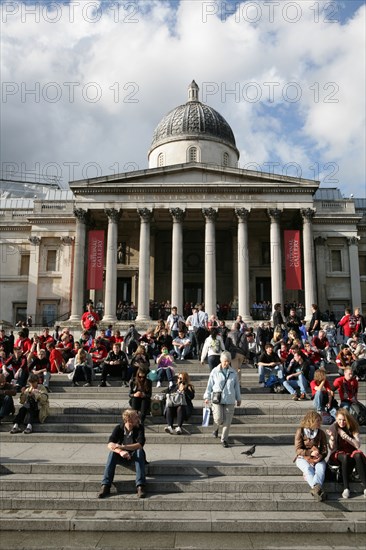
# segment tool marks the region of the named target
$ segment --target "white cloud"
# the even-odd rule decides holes
[[[74,7],[74,22],[70,22],[70,10],[62,3],[62,16],[57,23],[49,23],[41,12],[39,23],[20,12],[8,16],[1,36],[3,92],[2,117],[2,160],[31,168],[37,163],[55,162],[63,168],[66,181],[69,176],[65,163],[74,161],[84,165],[89,162],[99,162],[102,173],[108,173],[111,166],[122,168],[130,161],[142,168],[147,166],[147,152],[155,126],[167,111],[186,101],[186,89],[193,77],[200,84],[202,93],[211,89],[205,100],[227,118],[234,131],[238,147],[242,154],[241,165],[251,161],[261,164],[280,159],[281,163],[298,162],[304,169],[304,177],[312,177],[310,166],[317,162],[325,174],[325,164],[333,162],[339,166],[339,187],[347,194],[365,196],[365,105],[365,7],[361,7],[346,24],[326,22],[320,9],[318,23],[314,23],[313,3],[301,2],[301,17],[295,24],[286,21],[294,12],[283,12],[284,2],[271,23],[267,9],[257,1],[245,12],[245,5],[237,3],[238,11],[224,21],[206,11],[218,7],[219,3],[184,0],[176,11],[166,2],[126,3],[118,14],[104,2],[104,12],[98,23],[88,23],[94,12],[83,12],[84,3]],[[247,84],[256,82],[262,95],[260,101],[251,101],[256,88]],[[253,25],[254,4],[262,8],[262,17]],[[27,91],[39,85],[38,103]],[[54,103],[50,100],[57,91],[61,93],[60,101]],[[298,91],[302,94],[298,102],[290,102]],[[270,82],[275,96],[272,103],[269,86]],[[68,98],[73,87],[75,100]],[[75,177],[83,176],[76,168]],[[338,103],[328,103],[333,97]]]

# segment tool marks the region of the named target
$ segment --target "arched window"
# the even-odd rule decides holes
[[[228,166],[229,164],[229,154],[226,152],[224,152],[223,157],[223,166]]]
[[[163,153],[160,153],[158,156],[158,164],[157,162],[158,166],[159,167],[163,167],[164,165],[164,157]]]
[[[198,161],[198,157],[197,148],[195,147],[190,147],[188,153],[188,162],[196,162]]]

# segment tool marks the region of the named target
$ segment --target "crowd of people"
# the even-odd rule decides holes
[[[98,373],[100,387],[108,387],[110,376],[119,379],[122,386],[128,388],[130,410],[123,423],[131,428],[129,439],[119,429],[112,434],[109,444],[110,454],[100,494],[101,498],[108,495],[116,464],[133,458],[136,464],[138,495],[144,497],[143,428],[146,417],[150,414],[153,382],[160,389],[165,381],[163,414],[166,420],[166,433],[183,434],[183,425],[192,415],[195,388],[186,369],[176,369],[188,359],[198,359],[202,365],[208,364],[208,382],[203,397],[204,403],[212,408],[214,426],[213,437],[219,438],[223,447],[229,447],[229,434],[235,408],[241,404],[241,372],[245,366],[258,369],[258,383],[275,391],[288,392],[293,400],[312,399],[312,407],[296,435],[297,466],[303,471],[315,498],[323,499],[324,461],[328,448],[320,424],[330,424],[329,445],[332,450],[332,461],[340,466],[345,481],[344,498],[350,493],[346,473],[353,464],[360,471],[365,465],[358,448],[357,429],[352,413],[355,405],[361,405],[358,400],[359,381],[366,379],[365,321],[357,307],[353,313],[348,308],[338,325],[323,322],[317,304],[312,305],[312,317],[309,324],[300,319],[294,306],[285,315],[280,304],[275,304],[272,322],[260,322],[256,328],[247,325],[239,314],[230,327],[216,315],[208,316],[202,304],[194,305],[188,314],[179,312],[175,306],[169,308],[169,314],[143,333],[139,333],[133,323],[123,335],[111,325],[106,329],[100,328],[100,317],[90,301],[81,319],[81,336],[76,340],[68,328],[56,327],[51,335],[49,327],[31,335],[28,328],[22,326],[17,336],[0,331],[0,418],[13,414],[15,410],[13,397],[20,392],[20,406],[10,433],[32,433],[34,423],[45,421],[49,412],[49,398],[51,377],[67,372],[73,386],[89,386],[94,384]],[[330,385],[325,366],[332,361],[337,363],[339,377]],[[342,459],[344,444],[338,438],[346,440],[357,452],[348,447],[350,459]]]

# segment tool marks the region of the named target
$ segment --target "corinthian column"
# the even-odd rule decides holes
[[[105,310],[103,318],[104,322],[112,323],[117,320],[116,314],[117,300],[117,252],[118,230],[118,222],[122,213],[115,209],[108,209],[104,211],[108,217],[107,251],[106,254],[106,269],[105,292]]]
[[[138,209],[138,213],[140,217],[140,235],[139,258],[139,273],[138,296],[138,310],[137,321],[146,321],[150,320],[149,307],[150,291],[149,293],[150,281],[150,224],[152,216],[152,211],[146,208]]]
[[[73,322],[80,321],[83,310],[84,289],[85,255],[86,228],[88,212],[82,208],[73,210],[76,218],[76,229],[74,255],[73,277],[72,286],[71,315],[69,321]]]
[[[282,267],[281,254],[281,242],[280,225],[281,211],[277,209],[269,209],[268,213],[271,222],[270,227],[270,250],[271,272],[271,298],[272,306],[277,303],[283,303]]]
[[[248,226],[247,222],[250,211],[244,208],[239,208],[234,210],[238,220],[238,226],[237,241],[238,251],[237,255],[238,259],[238,313],[242,316],[244,321],[251,321],[252,319],[250,313],[249,288],[249,265],[248,242]]]
[[[209,316],[215,314],[216,314],[216,255],[215,229],[215,222],[217,218],[217,212],[214,208],[201,209],[205,220],[205,288],[204,293],[205,311]]]
[[[347,239],[349,254],[350,271],[351,293],[352,305],[353,309],[357,307],[362,307],[361,291],[360,272],[359,262],[358,247],[359,240],[358,237],[352,237]]]
[[[183,308],[183,222],[186,212],[179,208],[169,209],[173,219],[172,240],[172,261],[171,296],[171,304],[176,306],[178,309],[178,313],[182,314]]]
[[[310,319],[312,315],[312,311],[311,307],[313,303],[317,303],[316,295],[315,276],[315,272],[314,267],[315,265],[314,248],[312,226],[312,220],[315,214],[315,210],[309,208],[300,211],[303,219],[303,237],[304,259],[304,273],[305,295],[305,319]]]

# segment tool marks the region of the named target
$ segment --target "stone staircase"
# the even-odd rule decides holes
[[[352,497],[348,500],[340,499],[341,485],[329,480],[324,486],[328,496],[327,502],[314,502],[308,487],[293,462],[294,455],[293,442],[295,430],[304,413],[312,406],[312,402],[293,402],[288,394],[272,394],[269,390],[258,387],[256,370],[247,368],[242,371],[242,406],[236,411],[230,437],[231,448],[225,450],[212,435],[212,427],[202,428],[202,397],[208,377],[208,369],[193,361],[186,361],[178,366],[189,372],[196,389],[195,411],[181,436],[165,434],[163,417],[148,417],[146,421],[147,485],[148,496],[144,501],[135,498],[134,471],[118,467],[111,497],[103,500],[96,499],[107,455],[107,440],[115,424],[120,421],[121,409],[128,407],[128,390],[113,380],[110,387],[99,388],[97,379],[92,387],[73,387],[65,375],[53,375],[50,398],[51,414],[44,425],[36,425],[33,435],[10,435],[11,422],[4,422],[0,427],[1,457],[1,478],[0,482],[2,515],[0,548],[119,548],[124,540],[123,548],[279,548],[309,545],[308,533],[313,533],[321,548],[329,546],[333,533],[338,536],[332,547],[342,546],[347,535],[347,548],[362,548],[362,537],[366,531],[366,500],[361,493],[361,486],[355,482],[351,487]],[[254,443],[258,445],[253,459],[240,453]],[[366,385],[361,383],[360,399],[366,403]],[[362,427],[362,439],[366,432]]]

